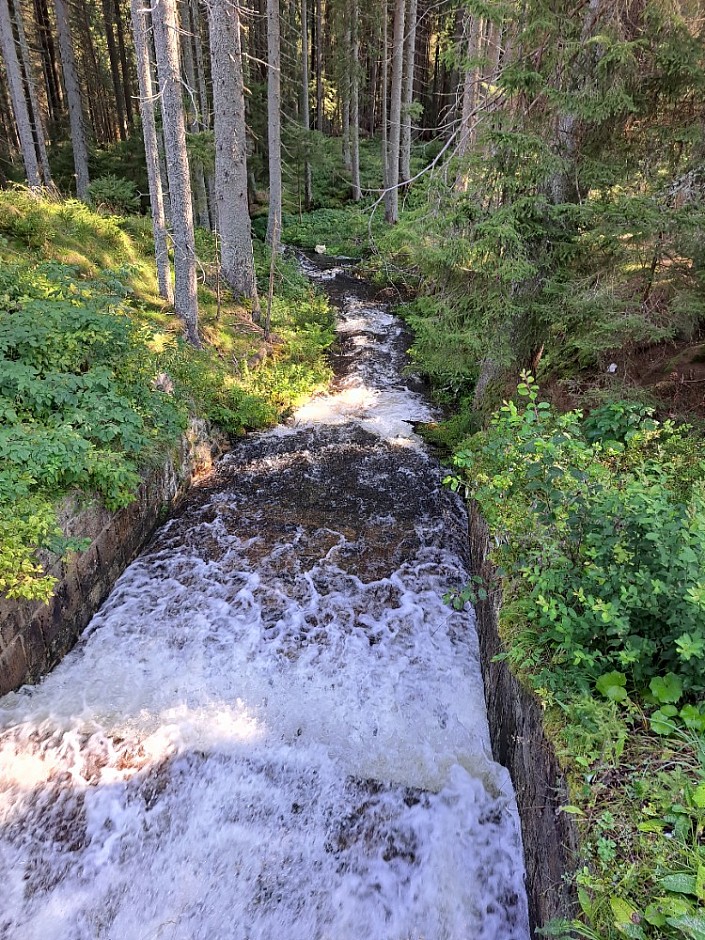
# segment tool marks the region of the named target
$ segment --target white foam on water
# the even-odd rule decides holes
[[[421,447],[421,441],[414,431],[413,424],[435,420],[436,415],[425,400],[405,384],[402,373],[405,365],[404,350],[399,341],[402,331],[398,319],[391,315],[384,304],[360,300],[353,296],[345,296],[336,329],[340,337],[348,340],[352,362],[344,375],[336,380],[331,391],[317,395],[298,409],[288,423],[289,428],[323,425],[339,425],[353,421],[385,440]],[[309,262],[320,281],[322,273],[342,274],[342,269],[335,268],[322,272]],[[283,427],[274,433],[284,434],[288,431]]]
[[[349,396],[318,417],[334,428],[319,439],[314,411],[301,409],[311,430],[255,437],[225,462],[223,482],[163,528],[154,545],[128,568],[78,645],[41,684],[0,701],[0,938],[4,940],[359,940],[528,940],[521,843],[509,775],[491,759],[473,615],[444,605],[443,591],[467,576],[448,532],[433,463],[393,426],[391,412],[380,418],[388,393],[401,421],[408,388],[375,388],[367,379],[328,397]],[[338,522],[324,504],[336,482],[331,463],[344,447],[360,492],[361,520],[348,508]],[[392,559],[387,565],[358,561],[374,542]],[[321,486],[321,505],[297,507],[297,494]],[[413,521],[401,524],[394,506],[397,495],[402,507],[418,500]],[[396,328],[384,310],[374,312],[374,330]],[[377,514],[364,507],[386,486],[385,503]]]

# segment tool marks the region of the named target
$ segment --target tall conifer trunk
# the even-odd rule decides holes
[[[323,19],[322,0],[315,0],[316,6],[315,29],[315,60],[316,82],[316,128],[319,132],[323,132],[324,127],[323,86]]]
[[[40,188],[42,183],[31,121],[23,84],[19,61],[17,54],[8,0],[0,0],[0,45],[5,63],[9,91],[27,179],[29,186],[34,189]]]
[[[47,0],[34,0],[34,11],[41,56],[47,94],[47,102],[51,121],[55,123],[59,121],[63,110],[63,97],[51,22],[47,5]]]
[[[408,14],[407,18],[404,60],[404,74],[402,108],[402,120],[400,150],[400,171],[402,181],[407,181],[411,175],[410,169],[412,128],[411,107],[413,100],[416,51],[417,0],[409,0]]]
[[[140,97],[140,106],[146,158],[155,248],[155,256],[160,296],[173,305],[173,291],[168,251],[168,240],[164,205],[154,102],[154,95],[147,13],[144,0],[131,0],[131,10]]]
[[[92,125],[96,137],[100,143],[113,142],[116,138],[114,119],[106,100],[106,92],[104,86],[93,40],[91,22],[87,5],[83,0],[78,5],[81,15],[80,21],[82,29],[81,43],[88,64],[83,68],[84,76],[88,89],[88,105],[93,117]]]
[[[352,196],[355,203],[361,199],[360,168],[359,139],[359,126],[360,122],[359,107],[359,11],[358,0],[352,0],[352,7],[351,16],[352,24],[351,91],[351,152],[352,174]]]
[[[35,140],[35,145],[44,184],[47,188],[53,185],[46,147],[46,142],[41,109],[37,92],[34,74],[33,64],[25,32],[22,7],[19,0],[10,0],[11,10],[14,6],[14,20],[16,28],[20,55],[20,63],[24,76],[24,80],[30,111],[30,118]]]
[[[119,66],[119,58],[113,23],[114,11],[114,0],[102,0],[103,16],[110,64],[110,68],[118,118],[118,129],[121,140],[126,140],[126,113],[123,84]]]
[[[192,29],[189,0],[181,0],[179,7],[179,18],[182,40],[180,44],[184,75],[186,83],[185,96],[188,132],[195,135],[205,129],[201,121],[192,39]],[[193,156],[190,161],[194,216],[196,224],[201,228],[211,229],[208,201],[203,163],[197,156]]]
[[[69,17],[69,10],[67,0],[55,0],[55,6],[59,46],[64,82],[68,103],[77,197],[82,200],[86,199],[89,181],[88,157],[81,94],[77,71]]]
[[[169,184],[174,250],[175,280],[174,303],[176,312],[184,322],[188,339],[195,346],[201,346],[198,334],[198,313],[195,246],[189,166],[186,148],[186,133],[183,109],[180,66],[178,24],[175,0],[155,0],[152,10],[153,30],[161,99],[164,137]]]
[[[381,66],[382,72],[381,95],[381,114],[382,136],[381,140],[382,148],[383,180],[383,187],[385,191],[389,184],[389,162],[388,157],[389,135],[388,104],[389,93],[388,84],[388,23],[389,19],[388,8],[388,0],[383,0],[382,11],[382,43]]]
[[[301,109],[302,123],[307,135],[310,129],[309,82],[309,43],[308,20],[308,5],[307,0],[301,0],[301,30],[302,52],[302,80]],[[305,149],[304,172],[304,206],[306,211],[310,211],[313,205],[311,164],[308,155],[308,140],[304,140]]]
[[[215,191],[223,276],[236,295],[252,298],[254,311],[258,311],[257,291],[248,205],[248,188],[244,86],[242,64],[239,3],[234,0],[209,0],[207,9],[212,67],[215,146]]]
[[[406,0],[395,0],[391,90],[390,97],[390,124],[387,163],[387,179],[385,201],[385,218],[388,223],[395,224],[398,220],[398,195],[401,123],[402,83]]]
[[[474,138],[476,119],[477,87],[478,83],[478,70],[475,64],[477,58],[482,28],[482,22],[480,18],[468,13],[466,22],[467,44],[466,52],[467,60],[463,85],[461,123],[457,148],[457,152],[462,161],[469,151]],[[461,190],[465,189],[467,182],[467,175],[461,163],[456,182],[456,189]]]
[[[121,0],[114,0],[114,6],[116,33],[121,72],[127,123],[131,126],[134,120],[133,109],[133,96],[127,49],[125,41],[123,18],[121,8]]]
[[[279,0],[267,0],[268,77],[268,154],[269,176],[269,211],[266,240],[268,245],[273,246],[275,238],[275,230],[281,230],[282,200],[281,133],[281,67],[280,42]]]
[[[340,95],[342,99],[342,144],[343,162],[346,170],[352,171],[351,138],[351,97],[352,57],[352,33],[351,14],[346,7],[343,12],[344,22],[344,35],[343,39],[344,47],[343,53],[344,57],[343,73],[341,77],[341,84]]]
[[[2,127],[2,135],[0,139],[7,162],[12,164],[14,156],[21,156],[21,149],[8,91],[7,78],[2,58],[0,56],[0,127]]]

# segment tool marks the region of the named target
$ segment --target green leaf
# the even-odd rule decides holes
[[[691,705],[686,705],[680,710],[679,714],[687,728],[697,731],[705,731],[705,717],[697,706]]]
[[[667,922],[669,926],[676,927],[692,940],[705,940],[705,916],[694,914],[688,914],[675,918],[669,918]]]
[[[705,809],[705,782],[701,782],[697,787],[694,792],[692,797],[694,805],[700,809]]]
[[[698,867],[696,875],[696,895],[701,902],[705,902],[705,865],[700,864]]]
[[[669,718],[675,718],[678,714],[678,709],[673,705],[663,704],[659,710],[661,714]]]
[[[585,816],[584,811],[580,807],[573,805],[564,805],[559,807],[560,811],[569,814],[581,816]]]
[[[602,675],[597,679],[595,684],[598,691],[604,696],[614,702],[623,701],[627,698],[626,688],[626,675],[620,672],[613,671]]]
[[[629,937],[643,937],[643,931],[638,926],[641,919],[636,909],[631,903],[624,899],[613,895],[610,899],[610,905],[614,918],[614,924],[620,932]]]
[[[677,727],[672,718],[659,709],[654,712],[649,718],[649,723],[652,731],[657,734],[663,736],[668,736],[674,733]]]
[[[681,697],[683,692],[683,688],[681,679],[673,673],[669,673],[663,677],[656,677],[650,681],[650,688],[652,693],[658,702],[663,703],[676,703]]]
[[[587,890],[583,887],[578,887],[578,898],[582,911],[591,919],[593,912],[593,902],[591,897]]]
[[[664,926],[667,922],[667,918],[661,906],[655,902],[647,906],[644,917],[648,923],[654,926]]]
[[[696,876],[685,873],[678,873],[669,875],[661,878],[659,882],[662,887],[669,891],[676,893],[697,896]]]
[[[693,908],[692,903],[687,897],[672,895],[659,898],[658,902],[664,914],[669,918],[686,916],[692,913]]]

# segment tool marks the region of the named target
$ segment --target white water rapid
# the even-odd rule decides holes
[[[0,701],[0,939],[8,940],[526,940],[528,932],[521,846],[513,793],[507,773],[491,759],[473,614],[443,605],[444,591],[467,581],[466,519],[461,504],[440,486],[441,470],[413,433],[413,423],[432,417],[422,395],[402,377],[404,339],[399,323],[340,270],[324,273],[307,261],[308,274],[325,279],[341,307],[338,379],[332,391],[305,405],[286,427],[246,439],[223,461],[214,477],[198,488],[123,576],[75,649],[43,682]]]

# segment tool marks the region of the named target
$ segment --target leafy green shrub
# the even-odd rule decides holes
[[[132,181],[109,174],[90,181],[88,189],[88,196],[92,205],[113,214],[124,215],[140,211],[140,199],[135,185]]]
[[[324,208],[305,214],[300,219],[290,215],[283,217],[284,242],[312,251],[318,245],[325,245],[327,254],[359,256],[368,249],[368,216],[360,210]]]
[[[613,669],[627,673],[633,688],[644,690],[652,678],[671,672],[679,677],[690,697],[705,692],[705,449],[687,428],[658,422],[629,408],[611,407],[585,421],[579,411],[560,414],[541,400],[530,375],[518,388],[526,406],[508,401],[494,417],[488,430],[475,435],[456,455],[455,463],[462,473],[462,485],[477,502],[500,543],[493,556],[510,581],[510,605],[519,608],[528,628],[519,639],[517,656],[536,672],[538,685],[549,686],[557,681],[546,662],[559,667],[561,678],[583,686]]]
[[[36,549],[47,548],[61,552],[71,545],[60,538],[53,502],[72,487],[99,494],[112,510],[132,501],[140,478],[138,469],[154,453],[176,440],[185,426],[186,411],[173,398],[151,387],[157,364],[135,322],[111,306],[111,298],[100,283],[77,282],[71,268],[51,263],[34,269],[7,267],[0,280],[0,467],[0,590],[9,596],[47,599],[53,585],[35,558]]]
[[[162,358],[163,367],[173,380],[177,399],[188,402],[190,409],[197,412],[219,426],[226,433],[237,437],[245,431],[266,427],[276,422],[277,412],[265,397],[252,394],[235,381],[224,364],[212,350],[195,350],[180,343],[168,351]]]
[[[658,430],[658,422],[651,419],[655,410],[639,402],[618,400],[610,402],[592,410],[582,423],[583,434],[588,442],[593,443],[602,442],[604,447],[608,442],[627,443],[641,432]]]
[[[80,545],[62,537],[57,523],[56,504],[71,489],[99,495],[111,510],[127,504],[134,498],[143,468],[163,460],[165,452],[178,441],[190,413],[205,417],[233,435],[268,425],[331,377],[324,351],[333,338],[331,311],[324,297],[316,293],[291,263],[280,261],[272,324],[278,338],[270,349],[243,324],[240,310],[216,311],[215,299],[205,286],[200,291],[204,327],[216,346],[197,351],[176,337],[172,318],[148,304],[155,293],[152,246],[148,223],[135,215],[126,221],[99,214],[81,202],[42,197],[21,188],[0,191],[0,259],[9,261],[0,265],[0,591],[9,597],[47,600],[55,583],[44,571],[37,553],[45,549],[60,555]],[[250,373],[246,360],[260,344],[268,353],[265,365]],[[170,395],[154,378],[166,372],[174,389]],[[210,235],[201,234],[201,242],[210,254],[215,249]],[[72,265],[49,259],[62,256],[70,251]],[[33,252],[33,261],[23,259],[27,248]]]

